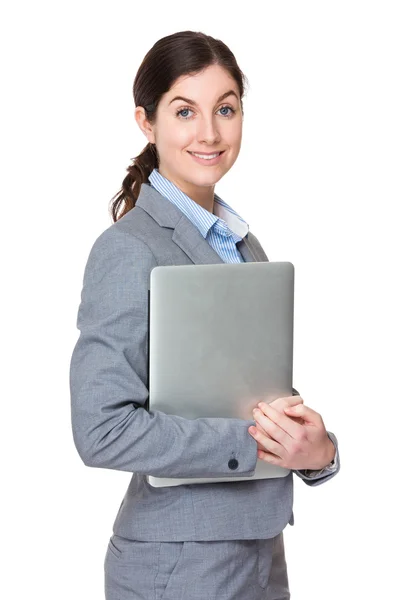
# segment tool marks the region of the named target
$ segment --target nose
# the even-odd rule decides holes
[[[220,131],[219,133],[218,125],[215,120],[215,117],[210,116],[201,118],[199,124],[197,134],[198,142],[204,142],[211,145],[219,142],[221,138]]]

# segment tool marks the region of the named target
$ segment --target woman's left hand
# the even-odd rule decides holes
[[[257,410],[253,410],[253,417],[256,422],[256,427],[250,427],[248,431],[267,451],[258,450],[258,457],[272,464],[295,470],[303,469],[318,470],[328,465],[335,457],[335,446],[327,434],[321,415],[303,404],[285,408],[281,411],[274,408],[273,404],[276,400],[269,404],[260,402]]]

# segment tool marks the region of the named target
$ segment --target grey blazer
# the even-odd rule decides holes
[[[158,265],[210,264],[224,262],[185,215],[149,184],[143,184],[134,208],[102,232],[93,244],[86,263],[76,326],[81,331],[70,360],[71,419],[74,442],[81,459],[86,466],[126,471],[133,474],[113,525],[113,533],[130,539],[149,541],[185,541],[269,538],[278,534],[288,523],[293,524],[293,472],[282,478],[260,480],[181,485],[155,489],[146,482],[145,474],[163,477],[253,476],[257,458],[257,444],[247,430],[255,422],[229,418],[202,418],[190,420],[158,411],[146,411],[148,395],[148,294],[151,270]],[[268,261],[267,257],[256,237],[250,232],[237,246],[245,261]],[[319,480],[303,479],[307,485],[314,486],[329,480],[340,470],[336,471]],[[327,432],[337,448],[336,435]]]

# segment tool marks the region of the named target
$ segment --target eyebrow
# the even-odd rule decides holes
[[[192,105],[197,106],[197,103],[191,99],[180,96],[176,96],[171,100],[169,104],[177,100],[181,100],[187,103]],[[223,100],[230,95],[234,95],[237,99],[238,101],[238,97],[234,90],[228,90],[230,91],[226,92],[220,96],[217,100],[217,102],[219,102]]]

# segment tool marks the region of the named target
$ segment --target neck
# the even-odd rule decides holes
[[[168,179],[190,198],[209,212],[213,214],[214,204],[214,189],[215,185],[209,186],[197,186],[186,181],[179,181],[165,172],[164,170],[159,168],[159,173],[163,176]]]

